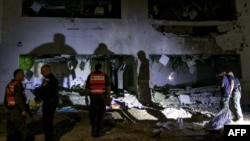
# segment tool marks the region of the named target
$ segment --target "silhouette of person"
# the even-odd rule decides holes
[[[30,54],[66,54],[75,55],[77,54],[75,50],[71,47],[69,45],[65,44],[65,37],[64,35],[60,33],[56,33],[55,35],[54,33],[53,43],[46,43],[39,46],[31,51]]]
[[[141,63],[139,68],[138,83],[138,100],[144,105],[150,105],[151,103],[151,93],[149,85],[149,81],[150,77],[149,72],[149,60],[147,59],[144,51],[140,50],[137,54],[138,57]]]
[[[95,48],[94,54],[97,55],[114,55],[114,53],[108,49],[107,45],[104,43],[100,43],[96,49]]]
[[[64,35],[60,33],[55,33],[57,34],[54,34],[53,42],[51,43],[46,43],[39,46],[33,50],[28,54],[33,55],[53,55],[62,54],[75,55],[77,54],[75,50],[71,47],[69,45],[65,44],[65,37]],[[71,56],[69,61],[66,63],[50,62],[50,65],[53,65],[56,76],[58,78],[60,86],[61,87],[68,89],[70,88],[69,80],[71,75],[74,80],[75,78],[75,74],[74,70],[77,64],[77,63],[75,60],[74,56]],[[63,69],[63,73],[62,71]]]
[[[92,68],[94,68],[93,64],[94,64],[101,61],[102,63],[102,61],[106,62],[105,65],[104,67],[103,65],[103,68],[105,71],[111,78],[114,77],[113,66],[111,59],[113,56],[114,54],[115,53],[108,49],[108,46],[104,43],[99,43],[93,54],[97,60],[93,61],[94,60],[93,58],[92,62],[93,60],[92,64]],[[113,84],[112,86],[111,85],[113,91]],[[98,62],[95,62],[96,61]]]

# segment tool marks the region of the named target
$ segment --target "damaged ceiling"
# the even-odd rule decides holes
[[[235,5],[235,0],[205,0],[207,1],[199,0],[166,0],[149,0],[148,9],[149,7],[149,14],[150,18],[161,20],[183,21],[227,21],[236,20],[237,17]]]
[[[148,7],[149,11],[148,15],[151,23],[156,30],[163,33],[172,33],[179,36],[187,36],[198,37],[213,38],[218,35],[224,34],[231,30],[233,25],[235,25],[237,18],[237,14],[235,6],[235,0],[205,0],[207,1],[193,0],[189,1],[183,0],[167,0],[169,1],[161,0],[156,1],[152,0],[149,0],[149,4]]]
[[[35,0],[37,1],[31,0],[23,0],[22,5],[22,16],[25,17],[57,17],[78,18],[120,18],[121,16],[121,1],[119,0]]]

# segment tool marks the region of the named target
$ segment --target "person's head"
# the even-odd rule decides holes
[[[51,69],[50,65],[46,64],[42,66],[41,69],[41,73],[43,76],[47,76],[51,73]]]
[[[140,50],[137,54],[137,55],[140,60],[144,60],[146,57],[146,55],[144,51]]]
[[[225,75],[226,73],[226,71],[222,70],[218,70],[220,71],[217,71],[216,75],[217,77],[221,77]]]
[[[229,70],[228,75],[233,76],[234,76],[233,72],[231,70],[230,72]]]
[[[99,63],[98,62],[95,66],[95,71],[101,71],[102,67],[103,66]]]
[[[15,80],[19,81],[23,81],[25,76],[24,73],[25,72],[21,69],[16,69],[13,74]]]

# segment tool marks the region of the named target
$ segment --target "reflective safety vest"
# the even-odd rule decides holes
[[[10,83],[9,83],[6,88],[5,92],[5,96],[6,100],[5,98],[6,103],[5,103],[7,107],[14,107],[16,105],[14,92],[14,88],[18,83],[18,81],[14,81]]]
[[[104,94],[106,92],[105,79],[105,73],[91,73],[90,76],[90,83],[89,81],[90,87],[90,93],[94,95],[97,94]]]

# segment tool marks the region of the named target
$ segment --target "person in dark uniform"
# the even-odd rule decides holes
[[[103,66],[99,63],[98,62],[95,66],[95,71],[89,74],[86,83],[85,92],[86,100],[85,98],[87,106],[89,104],[88,97],[89,95],[90,99],[89,112],[90,119],[90,123],[92,127],[92,136],[94,137],[98,137],[104,135],[103,127],[104,117],[106,109],[106,105],[110,106],[110,101],[111,103],[110,96],[110,86],[108,76],[107,74],[101,71],[102,67]]]
[[[24,80],[24,71],[21,69],[16,69],[14,72],[14,77],[6,87],[5,93],[4,104],[7,109],[7,141],[23,141],[25,140],[26,128],[26,116],[27,112],[25,107],[26,105],[26,97],[24,92],[24,88],[21,82]]]
[[[220,79],[219,86],[221,89],[221,102],[220,100],[221,109],[228,108],[229,108],[229,103],[231,91],[230,83],[226,72],[224,71],[221,71],[217,72],[217,77]]]
[[[234,75],[232,71],[229,71],[228,73],[228,77],[229,76],[233,78],[233,84],[234,82],[233,87],[234,85],[232,92],[230,100],[231,110],[235,121],[243,121],[243,115],[240,102],[241,96],[241,87],[239,79],[236,77]]]
[[[53,141],[54,139],[54,115],[57,107],[59,103],[59,82],[52,72],[51,69],[50,65],[49,65],[46,64],[41,67],[41,73],[44,77],[44,79],[41,86],[36,90],[35,99],[36,102],[39,103],[42,101],[42,125],[45,137],[45,141]]]

